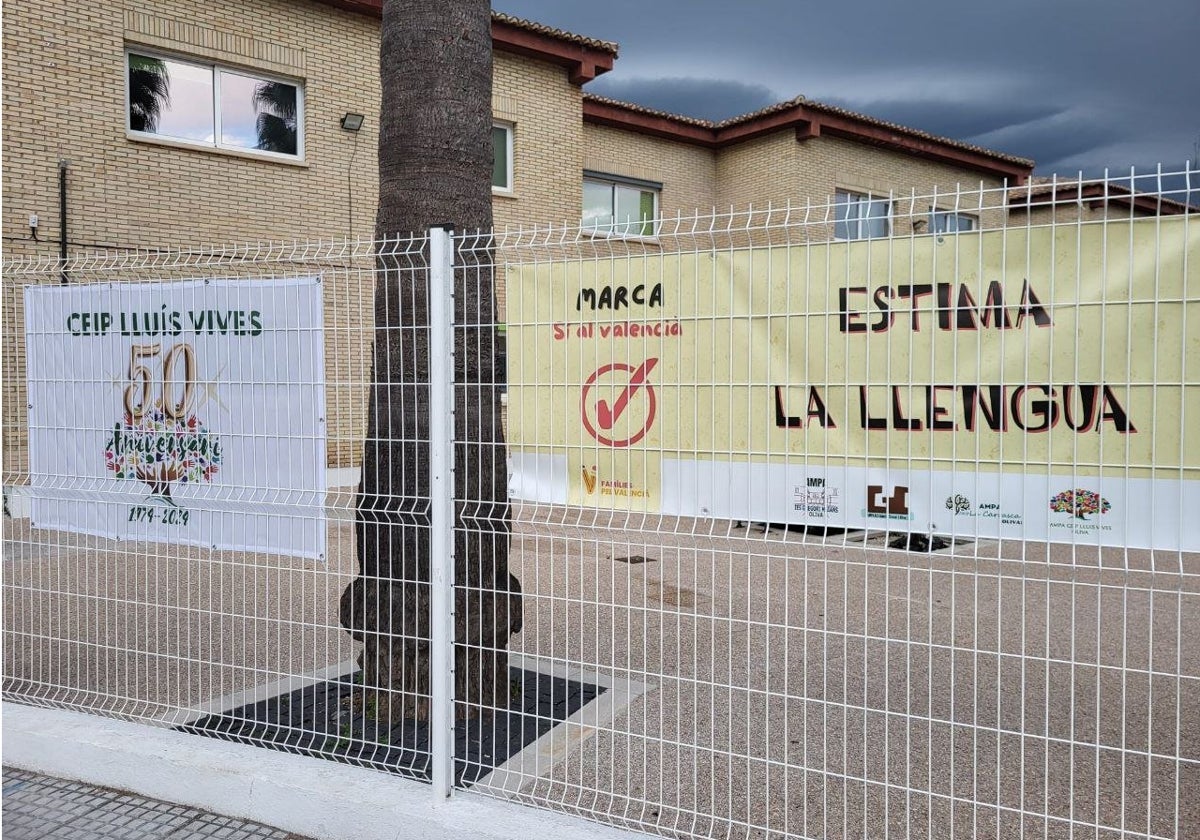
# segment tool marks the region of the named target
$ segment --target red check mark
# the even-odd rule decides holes
[[[615,403],[611,408],[604,399],[597,402],[597,420],[600,427],[609,431],[620,418],[637,392],[645,382],[659,360],[655,357],[647,360],[633,372],[629,384],[623,388],[617,398]]]

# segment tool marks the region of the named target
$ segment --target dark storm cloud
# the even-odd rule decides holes
[[[987,147],[1019,154],[1018,149],[1035,149],[1041,157],[1035,159],[1039,163],[1059,161],[1081,160],[1116,143],[1122,136],[1120,126],[1085,113],[1065,112],[1046,119],[1020,124],[1003,126],[993,132],[971,136],[971,140]]]
[[[835,97],[826,102],[900,124],[915,127],[942,136],[957,139],[970,140],[1009,127],[1026,127],[1035,132],[1037,126],[1063,114],[1064,109],[1059,106],[1027,102],[1009,102],[981,99],[964,102],[937,101],[914,99],[905,100],[901,99],[861,102],[846,101]]]
[[[835,100],[831,103],[856,109],[864,113],[947,137],[972,142],[1000,151],[1021,156],[1029,156],[1035,148],[1040,156],[1036,160],[1041,163],[1085,158],[1088,153],[1105,148],[1121,139],[1123,126],[1103,116],[1085,110],[1026,102],[1006,105],[1003,101],[994,102],[984,99],[967,102],[885,100],[860,104]]]
[[[802,95],[954,138],[992,143],[998,149],[1038,160],[1038,172],[1143,165],[1191,157],[1200,129],[1200,90],[1194,66],[1195,45],[1200,42],[1200,8],[1194,0],[1130,3],[1123,0],[1013,0],[987,4],[926,0],[859,0],[835,3],[775,0],[729,3],[724,0],[608,0],[602,4],[569,4],[538,0],[503,0],[500,10],[622,44],[615,70],[587,88],[660,109],[708,118],[721,118],[762,108],[766,91],[776,101]]]
[[[696,78],[628,79],[601,77],[587,89],[592,93],[639,104],[643,106],[691,117],[716,121],[757,110],[779,101],[780,97],[767,86],[727,80],[701,79]]]

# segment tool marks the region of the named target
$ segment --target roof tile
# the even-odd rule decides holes
[[[492,11],[492,20],[502,22],[520,29],[544,35],[568,42],[591,48],[617,56],[619,45],[615,42],[598,39],[580,35],[532,21],[515,17],[504,13]]]
[[[1018,165],[1031,167],[1035,164],[1032,160],[1000,152],[977,145],[937,135],[800,96],[751,112],[720,121],[711,121],[689,117],[601,96],[586,93],[584,99],[674,121],[682,124],[708,128],[715,131],[743,124],[800,106],[813,111],[837,115],[879,127],[885,128],[914,137],[925,139],[1010,162]]]

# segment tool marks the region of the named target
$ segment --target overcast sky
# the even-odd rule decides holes
[[[496,0],[495,9],[581,34],[618,42],[621,52],[613,70],[587,85],[587,91],[691,116],[720,120],[799,95],[1036,160],[1038,174],[1099,174],[1106,166],[1127,173],[1130,166],[1181,169],[1186,159],[1195,160],[1200,133],[1200,0],[822,0],[606,0],[594,3],[565,3],[560,0]]]

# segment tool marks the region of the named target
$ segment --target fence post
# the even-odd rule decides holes
[[[430,229],[429,316],[430,503],[431,523],[431,662],[430,741],[433,795],[439,800],[450,796],[453,786],[454,758],[454,568],[454,403],[453,388],[454,368],[452,330],[454,310],[453,230],[447,226]]]

